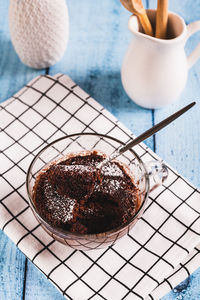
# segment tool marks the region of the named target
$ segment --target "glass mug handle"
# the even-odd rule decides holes
[[[168,175],[168,169],[166,165],[165,165],[163,161],[159,161],[153,160],[155,161],[150,161],[146,163],[145,164],[145,165],[147,172],[146,176],[149,178],[150,184],[150,192],[151,192],[157,188],[159,186],[167,179]]]

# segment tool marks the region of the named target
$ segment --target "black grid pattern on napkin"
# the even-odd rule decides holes
[[[128,142],[133,136],[122,124],[93,99],[83,91],[66,76],[61,75],[56,78],[48,76],[39,76],[18,93],[0,107],[0,137],[3,142],[1,146],[0,161],[1,184],[4,188],[0,195],[1,199],[0,214],[2,218],[0,226],[11,238],[24,253],[69,299],[78,300],[80,296],[77,291],[81,291],[82,299],[134,299],[143,299],[162,282],[165,276],[175,269],[179,258],[185,258],[199,240],[199,210],[191,205],[189,200],[200,195],[198,191],[169,167],[169,180],[159,189],[152,193],[144,215],[130,233],[115,245],[96,253],[90,252],[77,251],[61,245],[48,236],[33,217],[27,202],[24,181],[28,166],[34,155],[47,144],[58,137],[76,132],[96,132],[110,135],[120,139],[124,142]],[[158,159],[156,155],[144,145],[141,144],[134,148],[143,161]],[[167,201],[169,197],[173,198],[172,206],[169,210]],[[178,232],[174,235],[168,228],[178,227]],[[184,219],[185,211],[190,216],[188,221]],[[13,199],[16,199],[16,203],[13,207]],[[140,234],[140,227],[145,234]],[[186,241],[190,236],[190,244]],[[171,285],[169,278],[165,280]],[[111,257],[114,263],[110,265]],[[190,273],[185,264],[185,270]]]
[[[185,279],[193,272],[199,264],[200,254],[200,244],[194,248],[194,249],[186,258],[182,263],[180,263],[170,275],[162,282],[160,284],[146,299],[147,300],[153,299],[154,300],[160,298],[166,294],[172,289]]]

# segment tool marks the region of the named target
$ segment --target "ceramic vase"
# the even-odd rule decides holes
[[[66,0],[10,0],[9,13],[9,24],[11,39],[16,52],[23,63],[31,67],[38,69],[50,67],[60,60],[64,54],[67,45],[69,34],[69,25],[67,4],[66,6]]]

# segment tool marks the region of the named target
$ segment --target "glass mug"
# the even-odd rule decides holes
[[[84,234],[72,233],[62,229],[54,227],[42,218],[38,212],[33,201],[32,193],[35,180],[39,172],[52,161],[57,160],[70,153],[79,152],[85,150],[91,151],[94,150],[100,151],[108,155],[110,155],[124,143],[113,137],[105,135],[92,133],[77,133],[60,138],[52,142],[41,150],[32,161],[29,167],[26,179],[26,185],[30,206],[37,220],[48,234],[56,240],[75,249],[81,250],[100,249],[114,244],[118,239],[127,234],[141,216],[144,210],[148,197],[149,192],[159,186],[168,177],[168,171],[166,166],[161,161],[151,161],[147,163],[142,162],[139,156],[132,149],[119,156],[117,160],[127,165],[134,176],[134,181],[139,190],[140,198],[139,208],[135,214],[127,223],[106,232],[95,234]]]

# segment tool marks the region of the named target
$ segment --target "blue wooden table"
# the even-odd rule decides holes
[[[195,185],[200,188],[200,155],[200,138],[199,134],[200,124],[200,61],[190,70],[187,85],[179,101],[172,105],[158,110],[147,110],[139,107],[132,102],[125,93],[122,87],[120,77],[120,70],[123,57],[131,37],[127,27],[129,14],[121,5],[119,0],[74,0],[68,1],[70,20],[70,40],[64,57],[57,65],[45,70],[35,70],[27,67],[21,63],[12,46],[10,39],[8,25],[8,9],[9,1],[0,0],[0,9],[1,13],[0,28],[0,100],[4,101],[29,81],[37,75],[47,73],[51,75],[61,72],[68,74],[71,78],[96,99],[137,135],[192,100],[198,101],[196,107],[184,118],[178,120],[153,138],[149,138],[145,143],[155,151]],[[0,300],[18,300],[22,299],[29,300],[62,300],[62,296],[48,281],[24,256],[7,237],[4,233],[0,232]],[[168,295],[163,298],[163,300],[175,299],[194,300],[200,299],[200,268],[190,278],[186,280]],[[174,0],[170,2],[170,9],[183,17],[187,24],[200,18],[200,1]],[[195,34],[186,46],[186,52],[190,52],[200,39],[200,34]],[[147,0],[143,3],[148,7],[156,7],[156,0]]]

